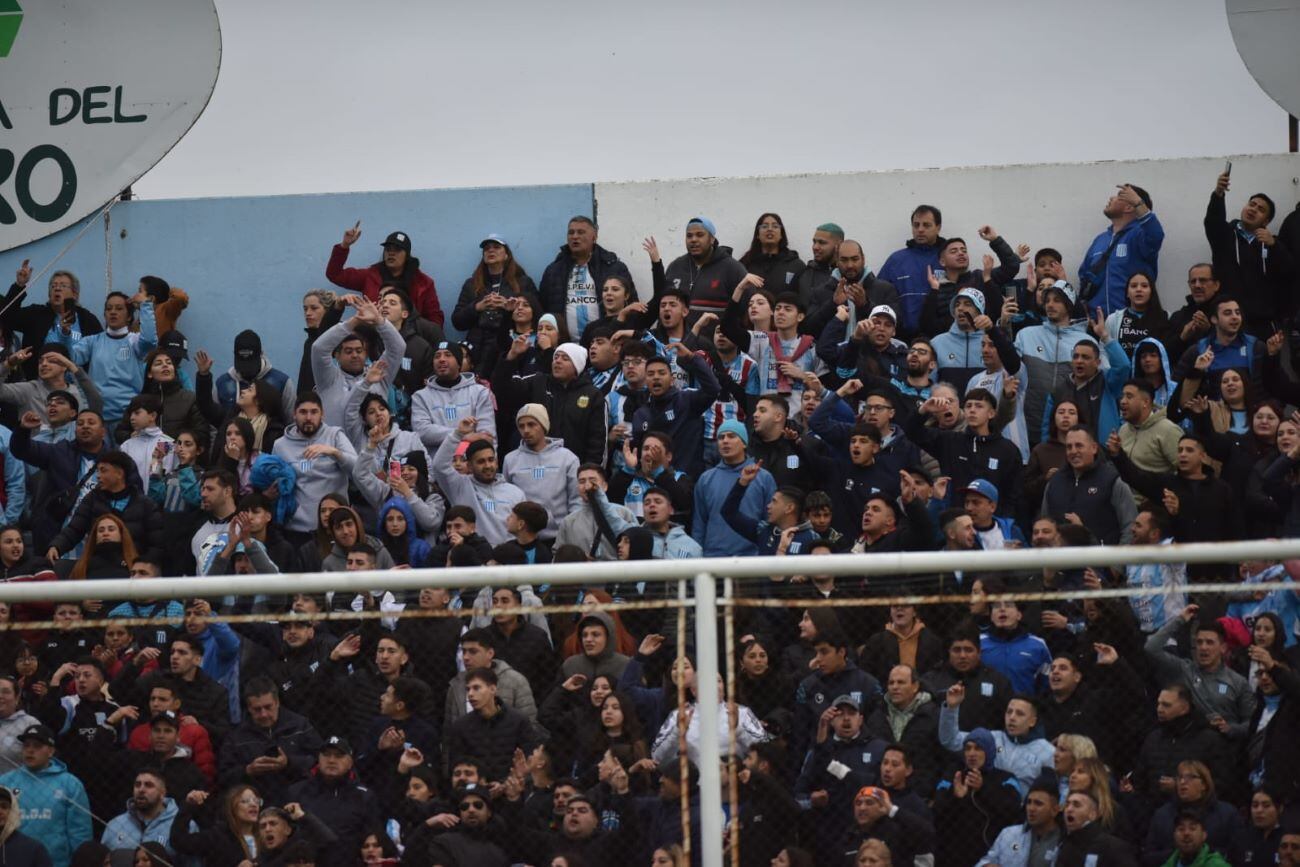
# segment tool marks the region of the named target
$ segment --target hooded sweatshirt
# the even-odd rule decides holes
[[[341,428],[323,424],[312,437],[303,436],[297,425],[289,426],[273,447],[273,455],[292,465],[296,473],[295,491],[298,507],[289,519],[285,529],[295,532],[311,532],[316,529],[318,504],[325,495],[346,490],[350,473],[356,461],[356,451]],[[302,455],[308,447],[316,444],[336,447],[341,453],[338,458],[324,455],[308,459]]]
[[[358,378],[357,384],[349,394],[344,407],[342,425],[345,432],[358,451],[368,447],[368,432],[361,415],[362,404],[371,393],[383,399],[385,392],[368,389],[363,379]],[[395,416],[391,419],[389,433],[379,442],[378,447],[381,451],[399,457],[410,451],[418,449],[424,452],[424,447],[416,433],[400,429]]]
[[[4,824],[0,829],[0,865],[7,867],[52,867],[52,863],[48,852],[40,842],[18,830],[20,823],[20,811],[15,791],[5,790],[9,794],[11,806]]]
[[[992,752],[986,748],[986,758],[994,755],[993,764],[996,768],[1009,772],[1016,778],[1022,797],[1042,770],[1054,768],[1054,746],[1034,730],[1022,736],[1012,736],[1001,730],[991,732],[993,747]],[[972,733],[958,731],[958,711],[944,702],[940,710],[939,721],[939,741],[950,752],[960,752]]]
[[[1134,465],[1149,472],[1171,473],[1177,470],[1177,448],[1183,432],[1177,425],[1167,419],[1165,411],[1162,407],[1153,411],[1146,420],[1137,425],[1126,421],[1119,429],[1121,445]]]
[[[613,621],[609,614],[602,611],[595,611],[584,616],[576,627],[580,639],[583,628],[594,625],[602,627],[606,635],[606,642],[603,650],[595,656],[588,656],[583,650],[563,661],[559,678],[561,682],[574,674],[582,674],[586,676],[589,683],[597,676],[604,675],[616,684],[630,658],[615,651],[615,647],[617,643]]]
[[[17,793],[18,809],[11,808],[11,816],[18,814],[28,836],[44,845],[53,864],[59,867],[69,864],[73,850],[92,839],[91,813],[85,790],[80,780],[58,759],[52,759],[45,767],[36,771],[19,767],[0,776],[0,785]]]
[[[437,449],[454,430],[461,418],[474,417],[477,421],[476,431],[489,433],[496,438],[495,407],[493,397],[488,388],[477,381],[473,373],[462,373],[459,379],[449,385],[441,384],[436,377],[430,377],[424,388],[412,395],[411,412],[412,428],[428,449]]]
[[[690,294],[690,307],[692,312],[710,312],[721,313],[726,307],[737,285],[747,274],[746,268],[733,258],[731,247],[718,244],[715,240],[712,252],[703,266],[699,266],[689,254],[682,255],[669,264],[665,271],[665,281],[676,290],[684,290]]]
[[[516,504],[527,499],[522,490],[498,476],[489,483],[481,482],[472,475],[459,473],[452,467],[451,458],[462,438],[454,429],[444,437],[433,458],[431,469],[434,477],[451,505],[465,505],[475,510],[478,532],[494,546],[514,539],[505,527],[505,518]]]
[[[971,378],[983,370],[982,348],[984,332],[979,330],[963,331],[957,322],[953,322],[946,331],[934,337],[931,342],[934,349],[938,379],[951,384],[959,390],[965,389]],[[971,290],[965,288],[957,297],[969,297]],[[982,305],[977,305],[983,312]]]
[[[378,518],[376,533],[382,541],[389,537],[385,526],[388,514],[392,511],[398,511],[406,521],[404,539],[407,555],[406,563],[413,568],[417,568],[429,565],[432,550],[430,545],[420,537],[416,520],[411,508],[405,499],[399,496],[394,496],[385,501],[378,511]]]
[[[547,526],[539,536],[548,541],[555,539],[560,522],[573,510],[583,505],[577,489],[579,459],[559,439],[547,437],[541,449],[535,451],[523,443],[505,456],[502,465],[502,478],[524,492],[525,498],[546,508],[549,518]]]
[[[316,340],[311,349],[311,363],[317,393],[321,398],[325,422],[342,427],[345,417],[345,405],[353,389],[359,387],[383,396],[400,370],[406,347],[405,341],[390,321],[382,320],[377,329],[384,348],[380,361],[386,362],[387,370],[382,381],[371,386],[365,382],[365,373],[349,374],[342,370],[331,355],[344,340],[356,333],[347,323],[341,322],[328,329]]]
[[[165,797],[158,815],[146,820],[139,816],[133,805],[133,799],[128,799],[125,811],[107,822],[100,842],[110,850],[112,867],[129,867],[133,864],[135,849],[147,842],[161,843],[171,853],[170,834],[172,824],[178,813],[177,805],[172,797]]]
[[[754,556],[757,552],[756,543],[736,533],[722,515],[722,507],[731,491],[738,482],[741,470],[754,461],[748,457],[734,466],[722,462],[705,472],[699,479],[694,489],[695,501],[691,536],[700,543],[705,557],[738,556]],[[747,488],[742,500],[741,511],[750,517],[755,519],[764,514],[766,505],[776,490],[775,481],[769,472],[761,469]]]
[[[703,556],[700,544],[681,526],[672,524],[664,535],[653,533],[653,551],[652,555],[654,559],[680,559],[693,558]],[[592,492],[593,504],[602,510],[601,515],[609,526],[611,532],[615,537],[637,527],[635,518],[617,511],[624,508],[610,503],[606,494],[602,489]]]
[[[1027,327],[1017,334],[1014,345],[1024,364],[1029,376],[1028,387],[1025,392],[1024,409],[1025,419],[1031,442],[1035,444],[1042,439],[1041,429],[1049,396],[1059,384],[1067,380],[1071,374],[1071,358],[1075,344],[1089,336],[1083,323],[1056,324],[1046,322],[1040,325]]]
[[[1146,338],[1139,341],[1131,354],[1131,365],[1134,377],[1144,378],[1138,360],[1138,353],[1146,345],[1152,346],[1159,352],[1164,378],[1163,383],[1155,389],[1154,398],[1154,406],[1163,408],[1167,407],[1177,388],[1177,383],[1172,376],[1172,367],[1169,361],[1168,352],[1164,343],[1157,339],[1151,338]]]

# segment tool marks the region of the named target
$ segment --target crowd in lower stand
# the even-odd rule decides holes
[[[188,296],[155,275],[91,313],[76,274],[54,269],[41,300],[24,261],[0,313],[3,482],[0,564],[5,582],[452,567],[762,555],[808,557],[800,577],[741,583],[743,595],[787,599],[790,606],[737,608],[736,703],[722,706],[719,732],[701,732],[695,702],[722,702],[722,684],[698,684],[672,607],[615,610],[609,603],[663,600],[661,586],[634,580],[565,589],[543,584],[388,592],[260,595],[0,606],[0,813],[0,862],[9,867],[240,867],[685,865],[700,862],[700,738],[717,738],[739,767],[738,804],[723,797],[742,865],[950,867],[1300,866],[1300,602],[1294,590],[1252,587],[1300,576],[1300,561],[844,578],[820,574],[817,557],[859,552],[1147,545],[1295,536],[1300,530],[1300,209],[1282,219],[1268,194],[1252,194],[1230,220],[1227,173],[1207,196],[1204,261],[1188,270],[1186,302],[1166,311],[1156,284],[1163,231],[1149,192],[1125,183],[1104,204],[1105,226],[1079,262],[970,226],[988,253],[945,231],[939,206],[915,207],[909,241],[872,270],[866,248],[833,221],[817,227],[804,262],[777,213],[761,214],[739,259],[706,216],[688,220],[684,254],[667,264],[646,238],[654,286],[639,288],[584,215],[568,221],[566,242],[534,282],[502,236],[489,233],[446,323],[438,291],[404,232],[389,233],[374,264],[348,268],[360,223],[331,249],[324,275],[339,289],[306,292],[302,360],[268,358],[257,330],[240,331],[223,366],[179,331]],[[991,593],[1119,587],[1164,593],[1055,602],[988,601]],[[901,594],[961,594],[969,603],[854,608],[854,600]],[[550,603],[582,606],[582,614],[491,615]],[[288,612],[376,615],[316,621],[281,619]],[[1205,582],[1240,582],[1234,594],[1201,592]]]

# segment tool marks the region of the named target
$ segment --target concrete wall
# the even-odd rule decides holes
[[[249,327],[261,333],[265,350],[277,366],[296,376],[302,352],[301,295],[312,287],[332,288],[323,275],[331,248],[358,218],[364,235],[352,249],[349,264],[360,268],[379,260],[381,241],[394,229],[409,233],[423,268],[434,277],[447,318],[462,285],[480,259],[478,243],[488,232],[504,235],[527,270],[536,280],[564,241],[567,217],[592,210],[591,185],[580,185],[239,198],[123,202],[112,209],[109,235],[97,224],[63,257],[58,267],[72,270],[82,280],[84,305],[98,312],[102,307],[108,260],[106,242],[111,243],[112,287],[133,294],[140,276],[153,273],[188,291],[192,300],[179,325],[190,341],[191,352],[205,347],[223,370],[231,361],[233,335]],[[41,268],[76,235],[77,227],[0,255],[0,281],[6,289],[22,260],[30,257],[34,271]],[[31,302],[46,298],[45,279],[32,292]]]
[[[309,288],[328,286],[323,271],[331,247],[358,218],[365,233],[353,252],[352,265],[366,265],[378,258],[378,245],[391,229],[408,231],[424,267],[437,281],[442,306],[449,313],[461,286],[479,259],[478,240],[491,231],[507,236],[525,270],[537,280],[563,240],[568,216],[592,212],[594,195],[602,230],[600,242],[629,262],[643,296],[650,293],[649,267],[640,239],[653,233],[668,261],[681,253],[685,221],[699,212],[714,218],[723,242],[744,251],[758,214],[773,209],[783,216],[796,248],[807,258],[814,226],[832,219],[865,244],[869,264],[876,267],[909,237],[908,216],[915,203],[928,202],[943,208],[945,233],[965,236],[976,262],[985,248],[975,233],[981,223],[990,223],[1012,242],[1061,248],[1072,275],[1089,240],[1106,225],[1099,211],[1115,184],[1130,180],[1148,188],[1168,235],[1161,256],[1161,294],[1168,307],[1183,297],[1185,267],[1207,255],[1201,224],[1205,202],[1223,160],[1210,159],[993,167],[920,171],[555,186],[125,202],[113,208],[109,235],[94,225],[59,263],[82,277],[84,302],[93,309],[101,307],[110,250],[113,288],[133,293],[139,275],[154,273],[191,292],[192,304],[180,322],[193,348],[208,348],[222,368],[229,363],[233,335],[247,326],[258,330],[273,361],[295,374],[302,353],[301,294]],[[1234,214],[1247,194],[1262,190],[1273,196],[1283,214],[1300,200],[1300,155],[1235,157],[1229,210]],[[72,229],[0,256],[0,286],[6,286],[25,257],[39,270],[74,236]],[[32,299],[45,297],[43,280]]]
[[[685,221],[700,213],[714,219],[722,243],[734,247],[737,258],[748,248],[758,215],[769,210],[781,214],[793,247],[809,259],[812,232],[818,224],[833,220],[864,245],[869,266],[875,269],[910,237],[909,214],[921,202],[937,205],[943,212],[945,236],[961,236],[968,241],[974,268],[987,248],[975,230],[988,222],[1013,244],[1056,247],[1063,253],[1072,281],[1088,244],[1107,224],[1100,211],[1117,184],[1131,181],[1147,189],[1167,234],[1160,260],[1159,293],[1167,308],[1184,297],[1186,267],[1209,256],[1201,224],[1207,199],[1224,164],[1221,158],[1007,166],[917,171],[598,184],[595,191],[603,243],[629,262],[641,293],[649,292],[649,262],[640,245],[643,236],[654,234],[665,262],[683,253]],[[1265,191],[1279,204],[1274,229],[1300,199],[1300,154],[1234,157],[1228,210],[1234,217],[1250,193]]]

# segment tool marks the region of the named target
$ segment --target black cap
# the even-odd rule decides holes
[[[168,723],[179,730],[180,726],[178,715],[172,711],[163,711],[154,715],[150,720],[151,726],[160,723]]]
[[[679,298],[689,307],[691,297],[688,289],[669,285],[659,294],[660,299],[665,297],[674,296]]]
[[[157,347],[165,352],[175,361],[182,359],[188,359],[188,340],[182,333],[176,330],[170,330],[159,337]]]
[[[251,381],[261,370],[262,343],[260,337],[255,331],[245,330],[236,335],[234,342],[234,368],[239,375]]]
[[[346,738],[335,735],[326,739],[318,751],[322,753],[329,750],[337,751],[350,756],[352,753],[352,748],[350,743]]]
[[[405,251],[409,254],[412,248],[411,241],[407,233],[396,231],[387,236],[382,245],[385,248],[392,247],[396,247]]]
[[[18,737],[19,741],[24,742],[35,740],[52,747],[56,745],[54,732],[47,726],[40,724],[27,727]]]
[[[63,400],[67,402],[74,411],[79,411],[79,401],[70,391],[63,389],[53,389],[46,396],[46,404],[53,400]]]

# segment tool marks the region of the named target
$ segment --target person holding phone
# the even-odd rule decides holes
[[[22,348],[33,350],[32,356],[26,359],[23,368],[28,378],[36,377],[40,354],[33,351],[46,343],[62,344],[65,353],[77,339],[104,331],[101,322],[92,312],[79,305],[80,281],[72,271],[56,270],[49,277],[47,302],[19,306],[27,291],[33,272],[30,260],[24,259],[6,296],[0,303],[0,322],[7,333],[22,332]]]
[[[1245,331],[1264,340],[1276,330],[1275,323],[1285,315],[1297,267],[1293,253],[1285,244],[1281,244],[1268,226],[1276,214],[1276,204],[1267,194],[1260,192],[1250,195],[1236,219],[1228,220],[1226,214],[1226,194],[1230,188],[1231,162],[1217,178],[1206,208],[1204,228],[1215,272],[1225,289],[1239,298],[1245,318]]]

